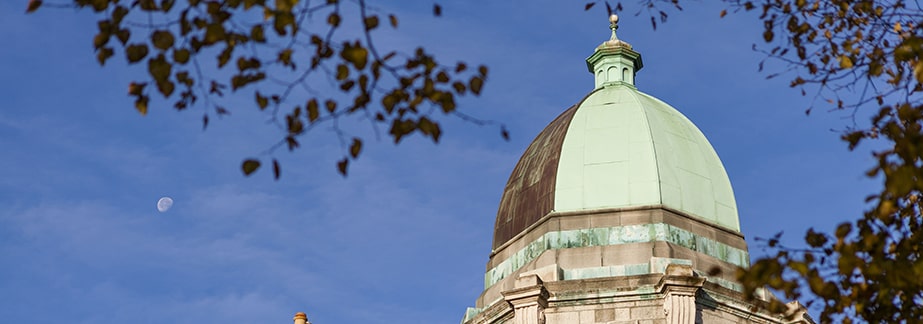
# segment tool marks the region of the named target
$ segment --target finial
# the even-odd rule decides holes
[[[617,36],[616,35],[616,30],[618,29],[618,25],[619,17],[615,14],[611,14],[609,17],[610,24],[610,28],[612,31],[612,35],[610,39],[613,40],[618,40]]]

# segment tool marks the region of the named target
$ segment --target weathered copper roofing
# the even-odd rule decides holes
[[[505,188],[498,210],[495,227],[493,250],[502,245],[553,210],[554,202],[554,195],[559,158],[565,134],[580,103],[566,110],[541,131],[528,147],[512,172]]]
[[[566,110],[546,127],[527,148],[508,180],[497,214],[493,244],[494,252],[551,212],[560,212],[657,205],[673,208],[717,225],[739,232],[739,221],[732,189],[726,172],[714,149],[699,129],[676,109],[653,97],[638,91],[634,84],[634,75],[642,66],[640,54],[632,50],[630,46],[616,37],[618,17],[612,15],[610,19],[611,39],[600,45],[586,61],[590,72],[594,75],[596,88],[578,104]]]

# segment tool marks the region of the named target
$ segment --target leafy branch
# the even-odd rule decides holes
[[[341,120],[349,116],[368,121],[378,137],[378,126],[387,127],[387,134],[396,144],[408,135],[418,134],[437,143],[441,137],[440,117],[453,116],[466,120],[477,120],[457,112],[456,96],[480,95],[489,71],[482,65],[470,70],[465,62],[445,65],[421,47],[408,50],[382,50],[374,41],[374,32],[385,24],[396,30],[399,25],[399,17],[373,9],[363,0],[344,2],[337,0],[314,1],[304,0],[136,0],[132,2],[115,0],[73,0],[65,3],[47,4],[40,0],[31,0],[26,10],[31,13],[43,6],[89,9],[101,16],[93,42],[99,64],[104,65],[120,52],[129,65],[147,65],[147,77],[130,83],[128,94],[134,98],[134,107],[142,115],[147,113],[154,97],[169,101],[177,111],[204,105],[203,128],[207,127],[212,116],[231,115],[228,102],[244,93],[251,92],[253,105],[270,116],[270,122],[281,130],[281,139],[262,154],[271,157],[280,146],[292,151],[301,147],[305,134],[319,125],[327,124],[340,141],[344,154],[337,164],[338,171],[345,176],[350,162],[361,156],[365,139],[342,127]],[[241,165],[243,174],[250,175],[262,166],[261,158],[248,158]],[[276,158],[271,158],[274,177],[279,178],[282,170]],[[441,6],[434,5],[434,16],[442,15]],[[339,31],[352,35],[357,28],[358,36],[341,36]]]

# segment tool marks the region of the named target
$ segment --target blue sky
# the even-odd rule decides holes
[[[582,4],[563,1],[474,1],[442,2],[444,18],[430,18],[430,3],[393,9],[402,19],[399,31],[382,33],[380,46],[421,44],[447,61],[482,62],[492,68],[483,96],[461,100],[466,113],[507,124],[512,140],[503,142],[497,128],[448,119],[439,145],[413,138],[396,147],[388,140],[370,141],[345,180],[334,171],[342,149],[323,135],[294,154],[276,153],[283,163],[283,179],[275,183],[265,170],[247,179],[238,170],[241,159],[259,154],[275,141],[275,132],[249,102],[241,102],[230,117],[213,120],[206,132],[201,130],[201,108],[179,113],[161,104],[144,117],[136,113],[126,92],[128,82],[145,71],[114,61],[100,69],[92,52],[95,17],[63,8],[24,15],[25,1],[0,1],[0,103],[0,205],[0,317],[14,324],[64,320],[72,323],[192,323],[230,321],[241,323],[288,323],[295,312],[305,311],[313,323],[456,323],[481,291],[497,204],[508,176],[525,147],[548,122],[591,90],[594,82],[583,61],[608,35],[606,16],[599,9],[584,13]],[[846,115],[818,109],[808,118],[803,112],[811,101],[788,87],[786,78],[768,80],[756,68],[762,56],[750,49],[760,39],[761,23],[751,14],[733,14],[719,20],[720,7],[692,1],[653,32],[646,16],[623,14],[619,35],[643,55],[645,67],[637,75],[637,88],[677,107],[705,133],[723,160],[735,190],[742,227],[755,256],[763,251],[753,239],[783,231],[796,242],[810,226],[827,229],[859,215],[877,183],[861,175],[873,162],[866,147],[850,153],[835,131],[851,124]],[[158,213],[154,205],[161,196],[173,196],[175,204],[167,213]]]

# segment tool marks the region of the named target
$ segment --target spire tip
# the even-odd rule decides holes
[[[617,40],[616,31],[618,29],[618,25],[619,17],[615,14],[611,14],[609,17],[610,24],[610,28],[612,32],[610,39],[611,40]]]

